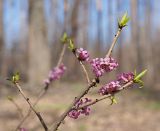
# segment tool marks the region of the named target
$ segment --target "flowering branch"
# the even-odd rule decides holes
[[[110,98],[112,102],[111,104],[116,103],[114,96],[116,93],[120,92],[125,89],[129,88],[133,83],[137,83],[143,86],[143,81],[140,79],[146,74],[147,70],[142,71],[141,73],[137,75],[135,71],[135,73],[130,72],[126,73],[123,73],[116,77],[118,78],[104,85],[99,89],[98,93],[103,96],[103,97],[93,100],[83,97],[90,91],[92,87],[96,87],[99,82],[100,77],[105,73],[109,72],[116,69],[119,65],[115,59],[111,57],[111,54],[116,43],[121,33],[123,28],[127,25],[129,18],[126,12],[126,15],[125,13],[119,22],[118,20],[118,30],[115,36],[107,54],[106,54],[105,58],[100,58],[90,59],[88,51],[87,51],[82,48],[76,48],[71,38],[68,37],[66,33],[65,32],[63,36],[60,41],[64,44],[56,67],[52,70],[50,72],[48,77],[45,81],[45,87],[40,93],[37,99],[33,105],[31,104],[30,100],[26,96],[18,83],[19,78],[19,74],[14,75],[11,80],[15,85],[18,89],[20,93],[26,101],[30,107],[30,108],[27,114],[21,122],[17,127],[16,130],[18,130],[23,122],[25,121],[32,111],[34,112],[40,121],[45,131],[48,131],[48,128],[40,114],[34,108],[34,107],[38,102],[46,93],[49,87],[51,82],[60,78],[63,74],[65,70],[66,69],[64,65],[61,65],[62,61],[66,48],[66,44],[70,45],[68,47],[72,52],[82,68],[85,77],[87,81],[87,85],[88,85],[73,101],[66,110],[57,121],[53,128],[53,131],[57,131],[60,126],[67,116],[71,118],[77,119],[81,114],[88,115],[89,115],[90,111],[90,106],[91,106],[99,102],[108,98]],[[95,76],[95,77],[92,81],[90,78],[88,72],[83,62],[85,62],[89,63]]]
[[[37,104],[43,97],[47,92],[50,85],[51,84],[45,84],[45,86],[40,92],[38,96],[36,101],[34,102],[33,106],[34,108]],[[60,54],[59,59],[57,63],[57,66],[55,67],[59,67],[62,62],[64,54],[65,54],[66,48],[66,44],[63,44],[62,50]],[[30,108],[27,113],[20,122],[17,126],[15,130],[16,131],[17,131],[26,120],[30,115],[32,111],[32,109]]]
[[[94,81],[96,80],[92,81],[88,87],[83,91],[79,94],[80,95],[76,97],[76,101],[74,100],[66,110],[60,118],[54,128],[53,131],[57,131],[58,129],[58,128],[64,120],[68,114],[72,109],[73,106],[74,108],[74,106],[77,102],[78,101],[84,96],[87,94],[90,89],[91,88],[95,86],[96,86],[96,81]]]
[[[101,98],[97,99],[96,99],[93,101],[89,103],[79,107],[79,108],[76,109],[77,108],[72,108],[77,110],[83,109],[89,106],[96,104],[96,103],[108,98],[110,98],[113,94],[109,94]],[[132,82],[134,81],[131,81],[127,83],[116,91],[114,94],[117,93],[125,89],[134,83]]]
[[[85,66],[82,61],[88,61],[89,57],[89,55],[87,51],[81,48],[79,49],[75,48],[74,45],[73,41],[69,38],[66,39],[66,40],[69,44],[69,48],[70,48],[72,52],[79,62],[82,68],[88,84],[88,86],[85,90],[81,92],[79,96],[76,97],[76,100],[75,99],[72,103],[64,113],[59,120],[53,130],[56,131],[60,125],[64,120],[69,113],[75,105],[77,102],[78,100],[79,102],[81,98],[87,94],[92,87],[96,86],[96,84],[100,81],[98,80],[100,79],[96,78],[91,81],[89,77],[89,75]]]
[[[107,58],[98,59],[94,59],[91,61],[90,62],[92,66],[93,70],[96,75],[96,78],[91,81],[90,81],[88,73],[82,61],[88,61],[86,60],[90,58],[89,57],[88,52],[82,48],[78,49],[76,49],[72,40],[66,35],[64,42],[65,41],[69,43],[69,48],[79,61],[80,65],[81,65],[85,76],[87,80],[87,82],[89,86],[77,97],[75,99],[72,103],[64,113],[58,121],[53,130],[54,131],[58,130],[58,128],[64,120],[69,113],[74,109],[72,109],[75,105],[76,107],[77,102],[79,102],[83,96],[85,96],[91,88],[92,87],[96,86],[97,83],[99,83],[99,77],[105,72],[110,71],[114,69],[118,66],[118,64],[113,58],[109,58],[109,57],[111,54],[115,44],[120,34],[123,27],[126,26],[126,19],[124,23],[124,19],[127,18],[123,16],[121,21],[119,23],[119,28],[117,34],[114,39],[112,44],[109,50],[109,51],[106,56]],[[81,113],[79,112],[75,112],[79,115]],[[82,113],[88,114],[88,112],[84,112]],[[77,117],[78,116],[74,117],[77,118]]]
[[[18,82],[15,81],[14,85],[15,83],[15,85],[18,89],[18,90],[22,96],[26,101],[30,107],[31,110],[35,113],[42,125],[45,131],[48,131],[48,128],[43,119],[39,112],[36,111],[32,105],[28,97],[27,98],[23,91],[21,87],[18,83]]]

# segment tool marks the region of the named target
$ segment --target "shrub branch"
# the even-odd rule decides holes
[[[45,86],[40,92],[36,100],[33,105],[34,108],[38,103],[44,96],[47,92],[50,85],[48,84],[46,85]],[[27,113],[20,122],[17,126],[15,130],[16,131],[17,131],[26,120],[30,115],[32,111],[32,109],[30,108]],[[57,67],[60,66],[60,65],[62,62],[66,49],[66,44],[63,44],[62,50],[60,54],[59,59],[57,63]]]
[[[29,98],[27,97],[26,96],[22,89],[20,85],[16,82],[15,85],[18,89],[18,90],[22,96],[28,104],[29,105],[31,110],[35,113],[43,127],[45,131],[48,131],[48,128],[42,117],[39,112],[36,111],[32,105]]]

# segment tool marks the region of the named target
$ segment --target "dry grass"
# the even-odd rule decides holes
[[[73,120],[69,118],[66,119],[65,124],[61,125],[60,131],[159,131],[160,129],[159,120],[160,122],[160,103],[152,100],[146,100],[146,97],[141,93],[137,93],[129,91],[125,91],[117,96],[118,104],[111,106],[109,105],[110,101],[108,100],[99,103],[93,106],[92,109],[91,115],[87,117],[81,117],[77,120]],[[57,88],[52,88],[44,99],[40,101],[39,105],[36,107],[42,114],[42,115],[49,126],[60,116],[74,97],[81,89],[82,85],[76,84],[64,84]],[[1,107],[0,110],[0,131],[10,131],[14,130],[20,119],[16,110],[13,104],[6,99],[6,95],[12,95],[12,92],[7,93],[1,97],[0,102]],[[33,113],[29,118],[23,125],[25,127],[30,131],[44,131],[35,115]],[[28,106],[19,95],[13,95],[15,100],[23,109],[24,115],[28,109]],[[31,102],[35,100],[36,96],[30,95],[30,92],[25,92],[30,96]],[[92,98],[96,98],[97,96],[94,92],[89,96]]]

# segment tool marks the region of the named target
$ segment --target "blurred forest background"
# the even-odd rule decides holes
[[[157,86],[159,82],[160,64],[158,55],[160,54],[160,46],[159,42],[160,26],[159,27],[160,19],[160,0],[80,0],[0,0],[0,69],[1,79],[11,74],[16,71],[20,71],[25,82],[36,83],[42,83],[42,80],[46,77],[49,70],[56,64],[61,48],[60,39],[63,33],[66,32],[73,37],[77,46],[85,48],[89,50],[93,57],[102,57],[106,53],[115,34],[117,29],[117,20],[127,11],[131,19],[128,25],[123,32],[114,51],[114,56],[120,64],[119,72],[137,69],[139,71],[145,68],[148,69],[147,81],[147,85]],[[76,65],[77,64],[72,58],[72,54],[68,51],[64,61],[65,64],[68,68],[67,75],[67,80],[79,80],[83,77],[78,76],[81,72]]]
[[[10,94],[20,106],[23,107],[23,113],[28,110],[28,107],[18,94],[14,88],[5,88],[11,86],[6,78],[12,75],[14,72],[19,71],[21,75],[21,79],[24,83],[22,88],[24,88],[27,95],[31,98],[31,102],[35,101],[39,90],[44,86],[43,80],[48,76],[49,70],[56,66],[62,45],[60,39],[64,32],[73,38],[77,47],[82,47],[90,52],[92,58],[99,57],[104,57],[107,52],[117,30],[117,24],[118,20],[126,11],[131,18],[127,26],[122,32],[113,52],[113,57],[117,60],[120,65],[118,70],[108,74],[102,78],[102,84],[106,83],[111,79],[115,79],[115,75],[120,72],[133,71],[136,69],[138,72],[145,69],[149,69],[145,79],[145,89],[135,92],[124,92],[119,97],[120,104],[109,106],[109,103],[99,103],[92,111],[92,116],[83,118],[76,121],[68,120],[66,124],[62,126],[62,129],[72,131],[103,131],[107,129],[113,131],[159,131],[160,127],[159,123],[160,119],[160,94],[160,81],[159,77],[160,71],[160,61],[159,57],[160,53],[160,0],[0,0],[0,99],[1,110],[0,113],[0,130],[13,130],[19,122],[19,118],[16,109],[5,97]],[[48,94],[39,104],[36,108],[41,112],[49,125],[58,118],[66,108],[71,100],[79,93],[82,88],[86,87],[81,68],[76,60],[70,50],[67,50],[63,62],[67,66],[67,70],[60,83],[53,83],[59,88],[53,88]],[[24,125],[29,129],[40,131],[42,129],[36,117],[31,114],[32,122],[30,118]],[[98,94],[94,90],[89,96],[92,98],[97,98]]]

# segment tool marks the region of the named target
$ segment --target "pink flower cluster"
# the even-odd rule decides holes
[[[78,57],[80,61],[88,61],[90,62],[93,72],[94,73],[96,77],[98,77],[102,76],[105,72],[109,72],[117,68],[118,66],[118,64],[115,59],[111,58],[112,57],[100,58],[96,58],[89,61],[89,54],[87,50],[84,50],[83,48],[79,48],[75,51],[77,51]]]
[[[20,131],[26,131],[28,130],[24,128],[20,128]]]
[[[90,100],[92,99],[85,98],[83,99],[81,99],[77,102],[76,103],[74,107],[76,109],[72,109],[68,114],[69,117],[75,119],[76,119],[82,114],[86,116],[90,114],[90,108],[87,106],[82,109],[76,110],[81,106],[82,106],[87,103],[92,101]]]
[[[109,72],[117,68],[118,66],[118,64],[115,59],[114,59],[110,57],[105,57],[107,58],[96,58],[91,60],[90,63],[92,67],[93,72],[95,73],[96,77],[98,77],[102,76],[105,72]]]
[[[117,79],[119,79],[117,80],[121,82],[119,83],[126,83],[133,80],[134,78],[134,74],[131,72],[127,73],[123,73],[119,75],[118,75]]]
[[[119,81],[111,81],[110,83],[106,84],[100,88],[99,92],[101,95],[105,95],[113,93],[120,87],[121,87]]]
[[[112,94],[113,93],[117,91],[118,89],[119,88],[124,84],[129,82],[133,80],[134,78],[134,74],[131,72],[127,73],[122,73],[122,74],[118,76],[116,81],[111,81],[110,83],[106,84],[99,89],[99,93],[102,95]]]
[[[48,79],[44,80],[44,83],[47,85],[51,83],[53,81],[61,78],[64,73],[66,69],[67,68],[63,65],[65,64],[62,64],[58,67],[56,67],[52,69],[49,73]]]
[[[79,60],[82,61],[88,61],[89,59],[89,55],[88,51],[83,49],[84,48],[80,48],[76,50],[78,55]]]

